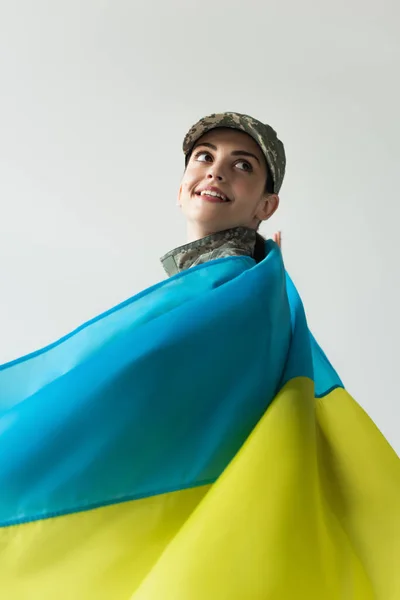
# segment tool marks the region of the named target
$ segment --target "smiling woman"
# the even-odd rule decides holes
[[[87,323],[54,344],[0,368],[0,595],[8,600],[192,600],[217,599],[398,600],[400,541],[400,471],[397,457],[373,423],[352,398],[310,331],[300,296],[285,270],[279,246],[257,234],[258,220],[266,220],[277,210],[285,166],[284,150],[273,129],[247,116],[227,113],[202,119],[185,137],[186,168],[178,196],[188,223],[189,243],[164,256],[163,263],[169,277]],[[257,258],[258,242],[264,253]]]
[[[249,116],[238,113],[222,113],[205,116],[189,130],[184,139],[185,169],[178,195],[178,202],[186,218],[188,243],[167,253],[161,260],[168,276],[182,270],[182,264],[187,268],[225,256],[251,256],[257,263],[265,257],[265,239],[257,232],[260,224],[270,218],[279,206],[279,192],[285,172],[286,162],[284,147],[273,128]],[[280,235],[275,234],[274,239],[280,246]]]
[[[277,209],[279,201],[277,194],[265,194],[265,184],[267,176],[266,162],[258,145],[248,134],[233,129],[219,128],[205,134],[195,146],[187,165],[181,184],[179,200],[188,222],[191,238],[204,237],[209,234],[239,226],[256,229],[260,221],[268,219]],[[219,197],[207,195],[207,191],[215,192]]]

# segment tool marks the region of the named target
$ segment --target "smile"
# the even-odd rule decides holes
[[[210,189],[208,188],[203,190],[196,192],[196,195],[203,197],[207,201],[215,203],[225,203],[230,202],[230,199],[223,193],[216,188],[212,188]]]

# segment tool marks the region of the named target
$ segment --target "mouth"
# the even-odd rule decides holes
[[[195,192],[195,195],[199,197],[208,202],[222,204],[230,203],[231,201],[228,197],[221,193],[207,190],[202,190],[204,191],[199,191]]]

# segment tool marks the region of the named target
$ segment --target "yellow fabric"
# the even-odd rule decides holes
[[[128,599],[155,563],[164,549],[205,494],[208,488],[204,486],[170,494],[161,495],[51,519],[0,529],[0,600],[111,600]]]
[[[394,452],[369,418],[345,390],[337,389],[322,399],[314,400],[313,383],[304,377],[289,382],[279,394],[235,458],[213,486],[193,489],[0,530],[0,595],[8,600],[95,600],[109,598],[115,600],[256,600],[260,599],[355,600],[400,600],[400,575],[397,571],[400,555],[400,463]]]
[[[394,452],[372,422],[345,390],[337,389],[321,400],[314,401],[312,381],[300,378],[288,383],[271,406],[246,444],[176,537],[138,591],[132,596],[132,600],[177,600],[224,599],[395,600],[400,599],[400,575],[397,570],[400,554],[400,464]],[[184,560],[184,569],[176,568]]]

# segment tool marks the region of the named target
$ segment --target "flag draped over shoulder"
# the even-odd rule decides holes
[[[258,264],[248,257],[227,257],[191,268],[142,292],[46,348],[0,368],[0,597],[9,600],[191,600],[218,599],[397,600],[400,596],[400,460],[372,422],[347,391],[310,332],[299,295],[284,268],[279,248],[268,240],[266,259]]]

